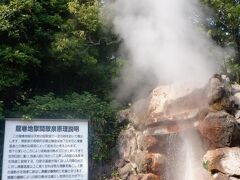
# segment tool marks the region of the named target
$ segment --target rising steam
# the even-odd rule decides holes
[[[196,0],[117,0],[106,2],[107,6],[107,11],[111,13],[111,17],[107,14],[113,26],[115,31],[123,40],[121,52],[128,61],[122,73],[121,79],[119,80],[118,97],[125,98],[132,94],[136,95],[143,90],[152,85],[157,85],[165,83],[176,82],[189,80],[199,83],[207,81],[211,75],[217,71],[224,58],[226,51],[221,48],[216,46],[200,25],[204,15],[199,11],[200,3]]]

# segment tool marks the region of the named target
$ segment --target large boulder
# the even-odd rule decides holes
[[[215,74],[209,81],[209,82],[206,89],[207,93],[207,100],[212,110],[216,111],[220,111],[224,109],[230,111],[232,108],[233,104],[231,96],[231,88],[230,88],[228,83],[218,74]]]
[[[124,121],[128,119],[130,123],[134,124],[135,127],[139,127],[146,126],[156,123],[163,120],[176,118],[183,119],[196,114],[197,109],[202,106],[207,104],[205,95],[206,96],[204,88],[199,89],[195,87],[190,83],[172,83],[174,84],[160,86],[156,88],[151,92],[150,96],[145,99],[141,99],[133,103],[130,109],[125,110],[120,112],[119,116],[120,121]]]
[[[207,103],[206,93],[204,88],[194,88],[185,84],[174,84],[167,86],[162,86],[154,89],[150,97],[149,98],[149,102],[148,109],[145,121],[145,130],[146,134],[151,135],[157,135],[173,133],[177,133],[193,127],[197,125],[198,116],[200,111],[208,106]]]
[[[220,75],[216,74],[209,80],[209,82],[207,88],[207,94],[208,102],[210,105],[213,104],[221,99],[225,94],[225,90],[224,83]]]
[[[238,147],[228,148],[230,147],[224,147],[226,148],[221,148],[209,151],[204,155],[203,162],[208,171],[212,173],[213,174],[213,178],[221,180],[220,179],[221,176],[223,180],[225,178],[228,180],[228,176],[229,178],[229,180],[234,178],[239,179],[240,179],[240,148]]]
[[[220,111],[216,112],[210,112],[205,118],[205,119],[199,122],[199,126],[198,128],[202,136],[208,140],[210,144],[211,148],[218,148],[228,146],[230,146],[234,131],[236,121],[233,116],[224,111]]]

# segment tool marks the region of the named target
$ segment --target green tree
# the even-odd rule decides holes
[[[17,86],[18,87],[28,80],[28,85],[33,84],[32,79],[38,75],[41,68],[46,61],[49,60],[49,56],[48,47],[56,31],[59,31],[59,27],[64,21],[63,17],[67,15],[67,5],[65,0],[53,1],[55,0],[47,1],[25,0],[13,0],[9,1],[0,1],[0,37],[1,41],[0,46],[0,85],[1,99],[5,99],[5,102],[15,98]]]
[[[89,137],[89,150],[90,158],[96,161],[108,160],[109,156],[111,150],[114,146],[121,127],[117,121],[116,117],[116,113],[118,110],[118,106],[114,106],[107,101],[103,101],[95,95],[85,92],[82,94],[74,93],[61,97],[57,97],[54,93],[50,93],[46,95],[40,96],[35,96],[31,99],[27,99],[26,105],[16,108],[15,116],[22,116],[27,119],[36,118],[50,118],[54,119],[58,118],[79,119],[89,119],[90,130]]]
[[[119,43],[114,35],[108,32],[106,32],[100,18],[100,6],[99,2],[94,0],[83,3],[77,0],[70,0],[68,6],[70,17],[61,27],[61,32],[55,34],[55,38],[51,45],[51,50],[54,57],[56,57],[52,67],[51,72],[55,72],[58,76],[53,76],[58,78],[53,81],[58,81],[60,72],[65,72],[61,83],[61,88],[65,89],[66,87],[83,91],[88,91],[107,96],[112,89],[111,81],[117,74],[119,67],[119,61],[114,56]],[[69,79],[73,83],[69,84]],[[55,68],[57,64],[58,69]],[[69,77],[65,76],[69,74]]]
[[[0,1],[0,36],[1,40],[0,47],[0,97],[8,107],[17,99],[23,99],[27,96],[31,96],[40,93],[45,93],[50,91],[63,96],[66,93],[75,91],[79,92],[88,91],[97,94],[103,98],[107,98],[112,88],[112,79],[117,74],[119,67],[119,62],[114,55],[118,46],[118,42],[113,34],[104,28],[99,16],[101,7],[98,1],[92,0],[85,1],[71,0],[52,0],[48,1],[26,0],[13,0],[9,1]]]
[[[91,159],[100,161],[109,158],[109,147],[113,147],[119,130],[119,127],[115,117],[116,109],[111,107],[111,98],[110,93],[113,87],[112,80],[118,73],[121,63],[115,55],[119,43],[115,35],[110,30],[103,26],[100,16],[100,10],[101,6],[97,0],[50,0],[46,1],[28,0],[0,0],[0,112],[0,119],[4,109],[7,117],[19,117],[23,115],[26,117],[43,118],[77,118],[86,117],[90,119],[91,134],[90,149]]]
[[[239,80],[240,68],[240,1],[238,0],[202,0],[203,2],[204,3],[214,10],[214,11],[213,15],[208,17],[208,26],[209,32],[214,40],[220,45],[224,47],[227,46],[233,47],[236,51],[236,53],[235,57],[234,57],[228,61],[229,66],[233,74],[233,75],[237,76],[238,82],[240,79]]]

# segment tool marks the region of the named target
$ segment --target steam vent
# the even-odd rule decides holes
[[[161,86],[154,89],[148,98],[136,102],[131,108],[124,110],[119,113],[119,119],[129,125],[119,134],[118,144],[119,158],[115,163],[116,168],[121,179],[140,180],[235,180],[240,179],[240,115],[240,86],[236,84],[230,85],[227,76],[215,74],[203,88],[197,89],[178,84],[174,84],[169,86]]]

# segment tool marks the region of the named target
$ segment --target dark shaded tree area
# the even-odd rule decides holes
[[[109,150],[113,147],[119,130],[119,126],[116,120],[116,114],[117,106],[113,105],[110,94],[112,90],[112,80],[118,73],[121,63],[115,56],[116,49],[118,48],[118,39],[103,24],[99,17],[100,15],[101,4],[95,0],[0,0],[0,118],[9,117],[40,118],[89,118],[91,126],[92,133],[90,145],[92,159],[100,161],[108,158]]]
[[[88,91],[97,94],[103,98],[107,96],[111,89],[111,82],[112,78],[117,72],[118,65],[116,59],[111,57],[116,48],[113,45],[109,46],[102,41],[112,41],[115,37],[111,34],[103,30],[101,21],[98,19],[99,9],[99,2],[89,0],[85,2],[73,0],[56,0],[47,1],[25,0],[13,0],[9,1],[2,1],[0,5],[0,37],[1,41],[0,46],[0,96],[4,103],[7,107],[11,106],[14,100],[24,97],[46,92],[53,92],[60,95],[73,91],[79,92]]]

